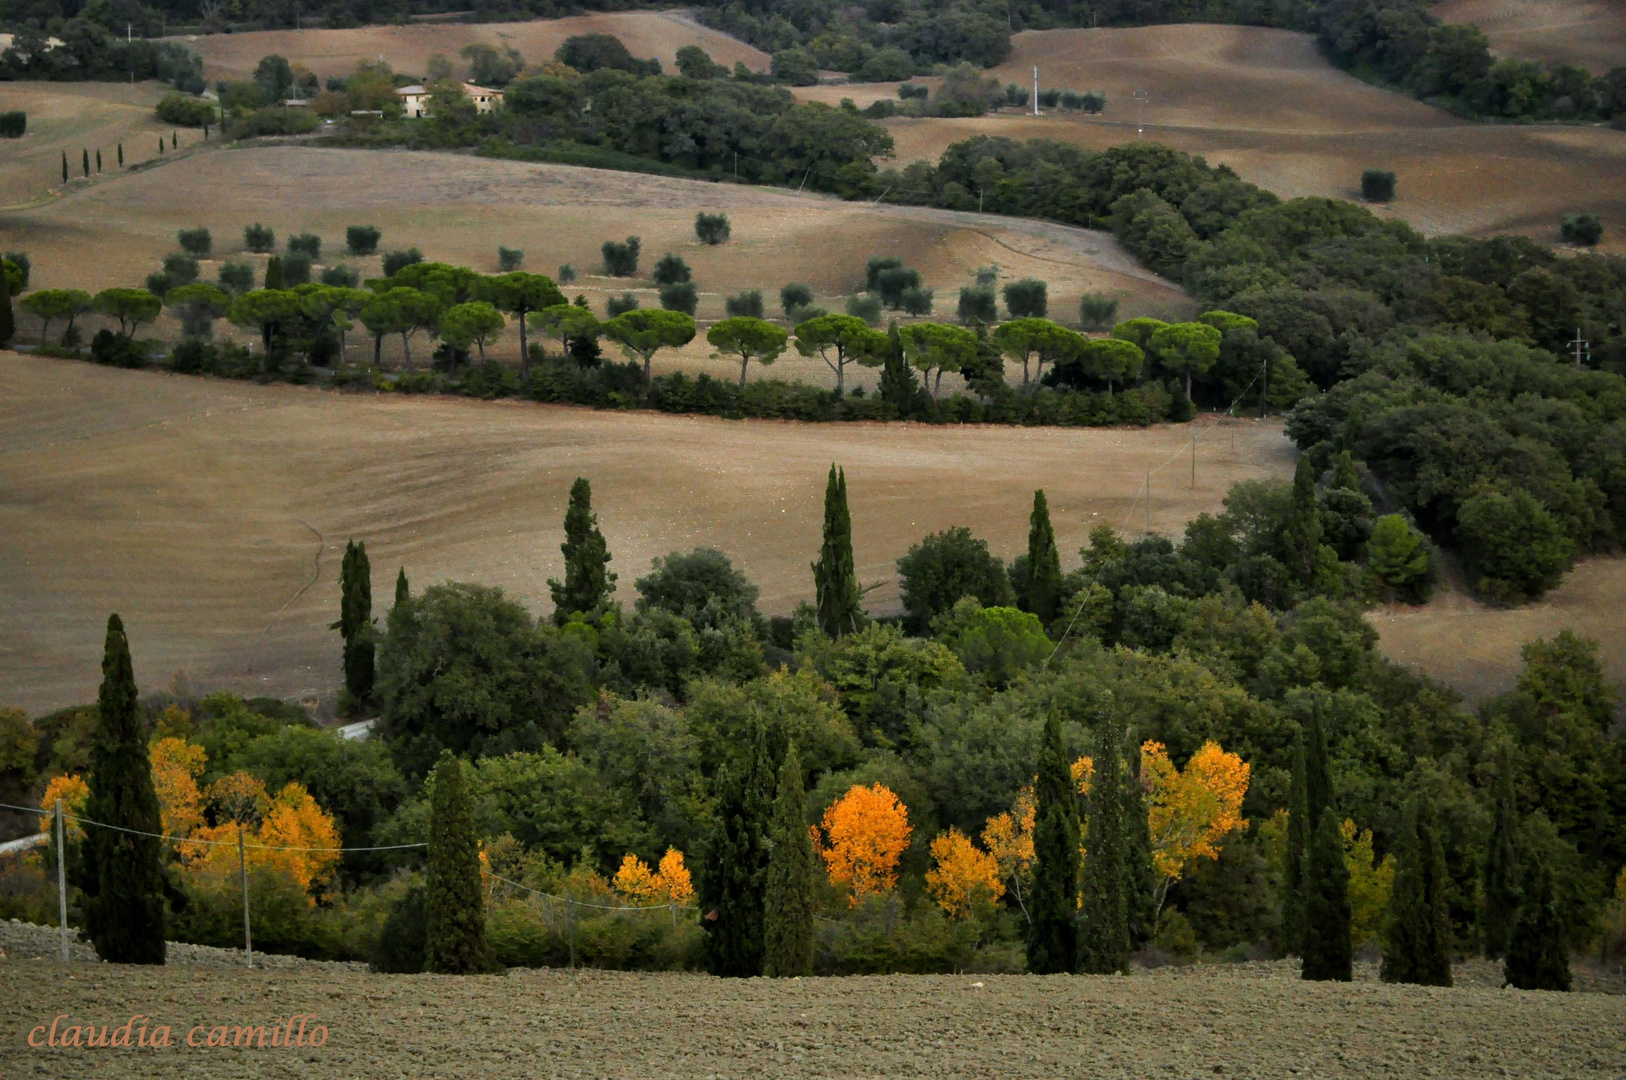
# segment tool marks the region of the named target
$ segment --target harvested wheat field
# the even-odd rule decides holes
[[[993,73],[1002,80],[1027,86],[1032,65],[1039,65],[1042,85],[1106,92],[1109,104],[1100,118],[1054,112],[1037,118],[1012,111],[965,119],[896,119],[883,122],[897,140],[897,163],[937,159],[947,144],[978,135],[1052,139],[1099,149],[1143,137],[1232,166],[1241,176],[1286,198],[1310,195],[1357,199],[1360,172],[1370,166],[1394,170],[1398,178],[1397,200],[1376,212],[1403,218],[1426,234],[1517,232],[1556,244],[1561,214],[1579,209],[1597,212],[1607,225],[1602,251],[1626,251],[1626,133],[1598,126],[1573,127],[1472,124],[1396,93],[1380,90],[1332,67],[1318,54],[1312,36],[1270,29],[1204,25],[1176,25],[1125,29],[1035,31],[1017,34],[1011,61]],[[1137,105],[1135,91],[1146,90],[1145,105]]]
[[[0,960],[0,1016],[6,1029],[8,1077],[79,1077],[113,1063],[122,1077],[416,1076],[465,1077],[898,1077],[1356,1077],[1387,1076],[1563,1078],[1620,1076],[1626,1069],[1626,996],[1499,990],[1490,964],[1460,969],[1455,989],[1378,984],[1372,964],[1358,965],[1355,984],[1302,983],[1287,962],[1141,970],[1128,977],[983,975],[723,980],[700,975],[516,970],[502,977],[380,976],[339,964],[301,963],[254,971],[221,966],[224,951],[191,948],[170,967],[149,968],[75,962],[65,970],[49,956],[50,932],[15,926],[6,939],[41,938],[45,947]],[[138,1014],[130,1033],[168,1041],[168,1047],[95,1050],[42,1044],[88,1025],[117,1029]],[[268,1038],[251,1047],[208,1047],[211,1028],[264,1026]],[[296,1046],[270,1045],[270,1032],[292,1023]]]
[[[0,111],[18,109],[28,113],[27,133],[20,139],[6,141],[6,152],[0,155],[0,209],[50,197],[63,189],[60,158],[67,153],[70,169],[69,191],[87,185],[82,169],[82,150],[90,151],[93,184],[117,175],[117,146],[123,142],[128,166],[158,158],[157,140],[177,133],[182,149],[201,139],[201,133],[191,129],[177,130],[157,119],[152,110],[167,88],[153,81],[134,84],[88,82],[76,83],[19,81],[0,83]],[[103,173],[95,172],[95,156],[99,150],[103,158]],[[10,224],[0,219],[0,228]]]
[[[0,701],[38,711],[94,698],[105,618],[116,609],[129,626],[138,680],[157,690],[183,670],[199,685],[326,700],[339,678],[335,619],[339,557],[348,538],[366,540],[381,591],[402,564],[417,587],[451,578],[499,585],[538,611],[550,610],[546,579],[561,572],[562,517],[571,480],[589,476],[624,601],[655,556],[704,544],[722,549],[762,588],[762,609],[780,615],[811,594],[826,471],[834,460],[848,470],[860,581],[884,583],[867,601],[873,611],[897,610],[894,561],[924,534],[969,524],[1006,558],[1024,549],[1033,488],[1045,488],[1068,562],[1099,522],[1146,527],[1145,473],[1179,457],[1152,480],[1149,527],[1175,533],[1197,512],[1215,509],[1236,480],[1290,474],[1295,453],[1276,422],[1231,421],[1200,441],[1196,487],[1190,487],[1191,429],[1032,429],[734,421],[450,399],[366,396],[107,369],[83,363],[0,353],[0,608]]]
[[[739,40],[695,22],[684,10],[661,12],[600,13],[567,18],[506,23],[422,23],[413,25],[218,34],[173,38],[202,55],[207,79],[247,79],[262,56],[276,53],[304,65],[322,77],[350,74],[358,63],[383,57],[395,71],[422,76],[430,56],[440,52],[459,65],[458,52],[468,44],[486,43],[500,50],[515,49],[532,65],[548,60],[569,36],[603,32],[618,37],[635,57],[660,59],[666,73],[676,73],[676,51],[692,44],[705,49],[714,61],[731,66],[741,61],[754,70],[767,71],[770,56]]]
[[[1494,54],[1540,62],[1565,63],[1586,67],[1597,76],[1626,63],[1626,4],[1619,0],[1448,0],[1433,7],[1432,13],[1446,23],[1470,23],[1484,31]]]
[[[309,230],[324,238],[324,263],[346,262],[370,278],[380,274],[380,256],[354,260],[342,252],[346,225],[370,223],[384,230],[379,252],[418,246],[428,258],[495,272],[499,245],[524,249],[527,269],[550,274],[568,262],[582,275],[569,294],[584,293],[602,314],[608,295],[633,289],[646,307],[658,303],[650,280],[597,278],[603,241],[641,235],[646,274],[663,251],[677,252],[690,264],[700,291],[700,319],[722,318],[724,296],[760,288],[770,313],[778,314],[778,289],[789,281],[806,282],[830,310],[842,311],[846,295],[862,286],[865,260],[873,254],[902,254],[938,292],[940,310],[952,311],[953,297],[980,266],[996,263],[1005,277],[1037,276],[1049,282],[1052,311],[1070,318],[1082,293],[1100,291],[1120,298],[1120,314],[1185,315],[1194,308],[1177,286],[1139,267],[1109,234],[1040,222],[920,208],[879,206],[804,193],[571,167],[499,161],[465,155],[263,146],[212,150],[121,177],[4,219],[6,248],[32,252],[34,288],[138,285],[175,247],[175,231],[203,224],[215,234],[214,259],[203,263],[203,278],[212,280],[222,259],[265,261],[242,250],[242,227],[257,220],[273,228],[278,238]],[[699,339],[684,352],[657,356],[657,362],[737,378],[737,366],[709,359],[709,348]],[[733,225],[731,242],[711,248],[694,238],[693,219],[698,210],[727,212]],[[770,374],[834,383],[822,362],[791,356],[779,361]],[[517,329],[495,344],[496,355],[518,355]],[[39,326],[25,318],[19,340],[29,341]],[[389,342],[385,361],[402,360],[398,343]]]

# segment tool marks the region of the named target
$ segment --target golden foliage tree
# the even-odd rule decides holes
[[[1147,789],[1148,816],[1154,864],[1159,880],[1156,897],[1159,909],[1170,884],[1180,879],[1191,862],[1198,858],[1217,859],[1223,840],[1231,833],[1248,827],[1240,812],[1251,774],[1250,766],[1237,755],[1223,751],[1217,743],[1208,741],[1191,757],[1183,771],[1173,765],[1163,744],[1148,740],[1141,747],[1141,778]]]
[[[89,786],[80,774],[71,774],[52,778],[40,800],[40,807],[50,814],[54,815],[56,799],[62,800],[65,815],[72,817],[82,815],[89,796]],[[65,823],[66,839],[70,841],[82,840],[85,834],[83,827],[73,820],[69,820]],[[54,831],[54,816],[43,816],[40,820],[40,832]]]
[[[611,883],[616,892],[637,904],[687,903],[693,896],[693,886],[690,874],[685,865],[683,853],[674,848],[669,848],[654,871],[635,854],[626,854]]]
[[[1387,915],[1396,871],[1396,863],[1393,855],[1386,855],[1380,864],[1376,861],[1371,829],[1359,830],[1353,820],[1346,818],[1341,827],[1346,863],[1349,874],[1349,896],[1351,907],[1351,949],[1358,950],[1375,936],[1383,926]]]
[[[658,864],[656,878],[660,890],[670,902],[677,904],[686,904],[693,898],[694,890],[690,873],[685,864],[683,853],[675,848],[669,848]]]
[[[995,902],[1005,894],[999,862],[956,828],[952,827],[932,840],[929,848],[936,865],[925,873],[926,890],[950,916],[962,918],[969,915],[978,904]]]
[[[1026,917],[1025,898],[1030,890],[1035,852],[1033,836],[1036,816],[1036,806],[1032,787],[1023,787],[1011,810],[987,819],[981,837],[984,846],[995,863],[1002,885],[1006,886]]]
[[[154,787],[160,803],[162,830],[168,837],[186,838],[204,824],[204,799],[198,781],[206,766],[207,756],[203,748],[178,737],[163,737],[153,741],[149,747]]]
[[[830,882],[850,890],[849,903],[854,904],[868,896],[889,891],[896,886],[898,860],[907,847],[912,828],[908,823],[907,809],[890,789],[879,783],[868,787],[856,785],[827,809],[822,820],[821,836],[816,834],[818,850],[826,865]]]

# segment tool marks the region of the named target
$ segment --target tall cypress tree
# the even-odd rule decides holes
[[[1302,977],[1306,979],[1348,981],[1352,978],[1351,906],[1348,894],[1349,879],[1341,830],[1333,807],[1333,793],[1321,711],[1318,706],[1311,708],[1303,730],[1304,796],[1306,807],[1305,855],[1301,874],[1301,937]]]
[[[1295,473],[1291,509],[1284,527],[1283,541],[1288,568],[1301,583],[1308,584],[1314,576],[1316,557],[1323,533],[1323,529],[1315,489],[1315,472],[1308,455],[1300,455]]]
[[[485,938],[485,924],[478,841],[463,763],[445,750],[432,773],[430,829],[426,881],[426,972],[466,975],[491,969]]]
[[[1131,949],[1139,949],[1155,935],[1158,912],[1156,893],[1157,878],[1152,856],[1148,811],[1140,770],[1140,755],[1137,747],[1130,743],[1125,748],[1128,770],[1125,787],[1124,816],[1126,895]]]
[[[8,344],[15,334],[15,317],[12,309],[10,284],[5,275],[5,267],[11,264],[9,260],[0,260],[0,347]]]
[[[1071,973],[1077,961],[1077,907],[1080,831],[1077,793],[1061,739],[1059,719],[1053,714],[1047,718],[1043,731],[1035,784],[1035,809],[1033,886],[1028,908],[1026,967],[1031,974]]]
[[[735,769],[720,767],[715,778],[716,805],[714,826],[708,839],[705,871],[701,876],[699,895],[703,927],[707,932],[705,951],[710,972],[716,976],[753,977],[764,973],[764,917],[769,858],[768,830],[775,794],[774,770],[765,727],[759,721],[753,730],[752,744],[745,761]]]
[[[408,580],[403,567],[399,568],[394,595],[394,605],[398,606],[410,598],[410,592]]]
[[[273,255],[268,260],[265,272],[263,285],[264,289],[284,289],[284,281],[281,257]]]
[[[770,848],[767,872],[764,911],[764,974],[773,978],[811,974],[814,938],[814,892],[816,860],[805,816],[802,768],[794,746],[790,747],[781,766],[769,832]]]
[[[888,331],[888,346],[883,362],[878,388],[878,392],[883,402],[892,408],[899,419],[908,419],[916,413],[917,385],[905,355],[896,321],[892,321]]]
[[[852,545],[851,526],[844,472],[831,464],[825,499],[822,548],[819,560],[813,565],[818,623],[822,632],[833,638],[856,632],[863,620]]]
[[[65,185],[69,181],[69,169],[65,151],[64,149],[61,158],[61,170],[62,180]]]
[[[372,696],[376,671],[371,598],[370,562],[363,543],[349,541],[341,565],[341,618],[329,628],[340,630],[343,641],[343,660],[346,692],[351,706],[359,711]]]
[[[1391,894],[1388,924],[1380,974],[1383,981],[1449,987],[1453,983],[1449,956],[1450,926],[1446,898],[1446,876],[1444,858],[1431,803],[1425,791],[1417,790],[1403,824],[1398,871]]]
[[[1511,752],[1508,740],[1503,737],[1497,749],[1497,773],[1493,789],[1492,828],[1483,870],[1483,906],[1481,914],[1481,938],[1484,956],[1488,959],[1500,959],[1506,954],[1518,915],[1520,900],[1520,858],[1518,842],[1519,821],[1515,801]]]
[[[1038,617],[1042,624],[1048,626],[1056,619],[1061,581],[1059,557],[1044,490],[1035,490],[1028,542],[1026,592],[1024,609]]]
[[[79,883],[85,895],[84,910],[86,933],[100,958],[110,963],[164,964],[166,917],[162,842],[155,837],[87,825]],[[117,614],[109,616],[102,668],[104,676],[99,693],[85,816],[93,822],[155,835],[162,831],[159,805],[152,780],[146,728],[137,707],[137,691],[128,643],[121,620]]]
[[[1126,853],[1125,819],[1127,774],[1122,755],[1122,734],[1109,721],[1098,730],[1094,759],[1094,775],[1088,800],[1088,828],[1082,872],[1082,893],[1077,970],[1091,974],[1127,973],[1131,948],[1129,925],[1130,905],[1130,884]]]
[[[1304,733],[1302,727],[1295,732],[1293,765],[1288,798],[1287,854],[1282,887],[1282,932],[1284,953],[1302,956],[1303,930],[1304,868],[1311,820],[1308,801]]]
[[[555,607],[554,621],[561,626],[575,613],[596,613],[609,603],[617,576],[606,567],[612,558],[591,505],[591,489],[588,479],[578,477],[573,483],[564,522],[565,539],[560,548],[566,561],[564,581],[549,579],[548,583]]]
[[[1569,991],[1572,985],[1567,945],[1560,915],[1558,911],[1552,872],[1545,859],[1536,858],[1524,882],[1523,898],[1504,962],[1504,976],[1508,985],[1525,990]]]
[[[82,167],[85,178],[88,178],[90,174],[90,162],[88,148],[82,148]]]

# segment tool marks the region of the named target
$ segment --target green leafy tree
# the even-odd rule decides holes
[[[1044,281],[1032,278],[1026,278],[1003,285],[1002,291],[1007,310],[1013,320],[1032,318],[1045,318],[1048,308],[1047,285]]]
[[[1113,321],[1117,313],[1118,301],[1101,293],[1086,293],[1081,297],[1079,311],[1081,323],[1088,329],[1097,330]]]
[[[934,399],[940,390],[941,378],[945,372],[961,373],[978,367],[980,360],[979,338],[977,333],[963,327],[940,323],[923,322],[898,328],[906,356],[913,367],[922,372],[922,382],[929,386]]]
[[[1480,916],[1480,935],[1485,958],[1495,960],[1506,955],[1516,922],[1521,898],[1520,885],[1519,819],[1514,796],[1514,772],[1511,747],[1507,739],[1498,742],[1496,757],[1496,775],[1492,791],[1492,817],[1490,837],[1483,863],[1482,906]]]
[[[1379,516],[1373,524],[1372,535],[1367,544],[1368,567],[1381,584],[1412,604],[1426,602],[1433,586],[1434,576],[1431,550],[1426,537],[1400,514]]]
[[[855,362],[867,367],[879,366],[884,360],[888,336],[871,328],[863,319],[849,315],[824,314],[805,320],[795,327],[796,349],[804,357],[819,356],[836,376],[836,390],[838,397],[844,395],[845,366]]]
[[[851,523],[844,472],[832,464],[827,483],[824,508],[823,535],[820,558],[812,567],[815,584],[818,628],[828,637],[837,638],[859,631],[865,617],[860,606],[860,590],[857,582],[851,535]]]
[[[957,526],[926,536],[897,561],[904,609],[908,617],[908,625],[917,632],[928,630],[938,617],[948,612],[962,597],[973,596],[984,608],[1005,605],[1012,599],[1009,578],[1000,559],[989,552],[987,542],[974,536],[966,527]]]
[[[476,346],[482,363],[486,360],[484,349],[486,341],[501,332],[505,325],[503,317],[493,305],[485,301],[472,301],[447,308],[440,316],[438,326],[440,338],[455,350],[466,352],[470,345]]]
[[[818,868],[805,815],[802,765],[793,745],[781,765],[769,832],[770,852],[768,861],[764,902],[764,975],[781,978],[811,974],[814,944],[815,885]]]
[[[665,611],[687,620],[698,629],[709,629],[754,624],[759,617],[756,606],[760,591],[722,552],[711,548],[697,548],[688,553],[675,552],[663,557],[655,557],[650,574],[634,581],[638,597],[634,608],[642,614],[655,610]]]
[[[990,687],[1001,689],[1008,687],[1021,671],[1044,662],[1054,649],[1036,615],[1010,607],[982,607],[974,597],[964,597],[936,625],[939,636],[969,672],[977,675]]]
[[[426,881],[426,972],[445,974],[471,974],[489,971],[492,966],[486,943],[484,899],[479,856],[479,842],[464,764],[448,751],[444,751],[431,777],[431,806]]]
[[[761,365],[770,365],[784,352],[788,339],[788,332],[782,328],[758,318],[746,316],[733,316],[712,326],[707,333],[707,341],[723,355],[740,360],[740,388],[745,388],[748,364],[753,358]]]
[[[194,282],[172,288],[165,294],[164,303],[182,323],[183,333],[189,337],[207,337],[211,333],[213,321],[229,313],[232,303],[231,297],[217,286],[203,282]]]
[[[1511,495],[1493,491],[1476,495],[1464,502],[1458,511],[1456,533],[1464,558],[1480,592],[1502,602],[1515,603],[1538,596],[1556,586],[1570,567],[1576,546],[1567,529],[1552,512],[1524,489],[1515,489]]]
[[[300,302],[297,294],[289,290],[265,288],[246,293],[234,300],[228,315],[234,325],[257,328],[261,334],[264,350],[269,353],[278,334],[300,316]]]
[[[730,223],[726,214],[709,214],[702,211],[697,213],[694,225],[696,237],[705,244],[715,246],[730,240],[731,230]]]
[[[375,253],[381,237],[381,231],[376,227],[368,225],[348,226],[346,230],[346,243],[348,252],[354,256],[365,256]]]
[[[1448,987],[1452,985],[1450,954],[1451,927],[1447,901],[1448,882],[1442,845],[1432,805],[1425,791],[1416,792],[1403,824],[1398,871],[1393,885],[1380,975],[1384,981]]]
[[[993,330],[992,339],[1003,355],[1022,363],[1024,389],[1030,385],[1030,366],[1032,366],[1032,379],[1036,381],[1043,378],[1046,364],[1062,362],[1080,356],[1088,341],[1083,335],[1043,318],[1019,318],[1004,323]]]
[[[1523,898],[1504,964],[1504,977],[1508,986],[1528,990],[1570,991],[1572,983],[1567,942],[1556,895],[1553,872],[1545,859],[1537,858],[1526,876]]]
[[[1307,455],[1301,455],[1296,467],[1290,512],[1286,521],[1281,541],[1288,569],[1304,584],[1309,584],[1314,577],[1322,534],[1322,523],[1315,488],[1315,470]]]
[[[140,325],[156,320],[162,308],[162,301],[158,296],[145,289],[117,287],[103,290],[94,297],[92,304],[97,313],[115,319],[120,323],[120,335],[130,340]]]
[[[1094,774],[1088,799],[1089,826],[1085,844],[1088,854],[1083,864],[1078,955],[1078,971],[1093,974],[1127,973],[1131,945],[1129,927],[1130,903],[1125,819],[1128,775],[1123,756],[1123,734],[1108,721],[1098,729],[1094,759]]]
[[[719,766],[712,785],[715,799],[714,824],[706,845],[706,860],[698,890],[701,924],[707,935],[705,952],[710,973],[726,977],[752,977],[764,974],[765,949],[764,924],[770,862],[769,831],[775,797],[775,773],[765,724],[759,718],[752,723],[742,763]]]
[[[36,291],[24,297],[18,304],[23,310],[41,320],[41,342],[48,340],[50,323],[59,320],[66,320],[67,328],[64,333],[64,340],[71,336],[73,324],[77,317],[92,310],[92,302],[89,292],[75,289],[49,289]]]
[[[486,279],[480,287],[480,297],[494,305],[497,309],[513,315],[519,327],[520,347],[520,370],[522,379],[527,372],[528,358],[527,323],[529,314],[566,303],[565,298],[553,281],[546,276],[517,271]]]
[[[1208,372],[1219,357],[1222,337],[1220,330],[1206,324],[1193,322],[1169,325],[1156,330],[1150,337],[1147,349],[1156,360],[1161,370],[1183,379],[1187,398],[1191,396],[1194,376]]]
[[[1032,891],[1027,903],[1026,967],[1033,974],[1072,973],[1078,958],[1076,903],[1079,885],[1080,826],[1077,793],[1063,746],[1058,718],[1053,712],[1045,721],[1040,745],[1035,791],[1034,861]]]
[[[650,381],[652,356],[662,348],[679,348],[689,343],[695,335],[697,329],[693,316],[683,312],[661,309],[627,311],[604,323],[601,329],[605,338],[618,344],[629,359],[641,360],[646,384]]]
[[[388,333],[396,333],[402,341],[405,366],[411,367],[410,340],[419,331],[434,331],[444,306],[441,298],[430,292],[405,286],[396,286],[376,295],[360,308],[359,319],[375,337],[375,364],[378,360],[381,338]]]
[[[588,479],[579,477],[573,482],[564,523],[565,539],[561,546],[566,565],[563,582],[551,578],[547,583],[555,606],[554,621],[561,626],[575,613],[597,613],[607,605],[613,595],[616,575],[606,567],[612,558],[591,506],[591,488]]]
[[[122,622],[117,614],[109,616],[88,784],[91,789],[84,816],[111,828],[89,827],[83,846],[79,884],[85,895],[83,907],[86,934],[100,959],[111,963],[164,964],[166,952],[166,882],[162,864],[163,846],[155,836],[163,831],[158,800],[153,786],[144,718],[140,712],[129,647]]]
[[[372,697],[375,679],[375,645],[373,634],[370,563],[367,556],[364,542],[349,541],[341,565],[340,583],[341,593],[341,618],[329,628],[339,630],[343,641],[343,663],[346,695],[355,709],[363,708]]]
[[[602,333],[600,321],[588,307],[562,303],[544,308],[531,317],[535,328],[559,339],[562,353],[569,353],[576,341],[595,340]]]
[[[1035,491],[1033,507],[1030,515],[1025,588],[1022,607],[1037,616],[1043,626],[1049,626],[1057,617],[1059,605],[1061,578],[1059,555],[1044,493],[1041,489]]]

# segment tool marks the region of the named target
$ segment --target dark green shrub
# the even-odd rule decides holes
[[[605,275],[613,277],[631,277],[637,275],[641,243],[640,237],[630,235],[624,242],[606,241],[601,248]]]
[[[614,318],[619,315],[639,308],[639,301],[636,295],[630,292],[626,292],[618,296],[612,296],[607,299],[606,306],[607,318]]]
[[[186,253],[172,253],[163,259],[163,272],[173,285],[188,284],[197,280],[199,273],[199,265],[197,259]]]
[[[1604,230],[1598,215],[1588,212],[1564,214],[1561,223],[1561,236],[1565,242],[1589,246],[1595,246],[1602,237]]]
[[[1362,198],[1369,202],[1389,202],[1394,199],[1396,188],[1396,175],[1391,171],[1372,169],[1365,169],[1361,176],[1361,190]]]
[[[889,266],[876,273],[872,289],[879,297],[884,306],[893,310],[902,309],[902,294],[907,290],[920,288],[920,276],[917,270],[901,266]]]
[[[322,269],[319,280],[322,285],[346,288],[357,288],[360,284],[360,274],[355,269],[344,264],[339,264]]]
[[[320,260],[321,240],[319,236],[307,232],[290,237],[287,242],[287,249],[289,253],[305,254],[313,262]]]
[[[21,138],[26,132],[27,120],[26,113],[20,110],[0,112],[0,137],[9,138]]]
[[[694,228],[697,238],[707,245],[718,245],[727,241],[731,235],[731,226],[726,214],[710,214],[700,211],[696,216]]]
[[[155,110],[158,118],[168,123],[180,126],[201,127],[215,123],[218,111],[211,102],[202,98],[176,93],[168,93],[160,100]]]
[[[275,236],[273,230],[258,223],[245,227],[244,234],[244,245],[249,251],[257,253],[266,253],[272,251],[275,246]]]
[[[369,959],[371,969],[377,973],[414,974],[424,971],[427,937],[427,921],[424,889],[421,883],[413,885],[393,902]]]
[[[919,84],[904,82],[898,88],[898,96],[905,101],[915,100],[924,101],[929,97],[929,87]]]
[[[696,311],[698,299],[697,289],[692,281],[686,280],[664,285],[659,289],[660,306],[667,310],[683,312],[692,316]]]
[[[1510,604],[1540,595],[1557,584],[1571,564],[1575,547],[1568,530],[1534,497],[1520,488],[1511,495],[1494,492],[1474,496],[1462,505],[1457,514],[1456,536],[1479,591],[1489,598]]]
[[[1080,321],[1086,329],[1098,330],[1115,322],[1118,306],[1118,300],[1099,293],[1087,293],[1081,297],[1079,307]]]
[[[734,296],[725,298],[725,312],[729,317],[744,316],[762,319],[764,312],[764,305],[761,290],[751,290]]]
[[[652,277],[655,283],[662,286],[691,281],[692,274],[690,269],[682,258],[668,251],[659,259],[653,268]]]
[[[387,253],[383,256],[382,263],[383,274],[387,277],[392,276],[408,266],[423,262],[423,256],[420,250],[414,247],[403,251],[395,251]]]
[[[957,311],[957,319],[964,324],[980,323],[987,325],[997,321],[997,302],[993,288],[987,286],[961,287]]]
[[[177,239],[182,249],[193,256],[202,257],[208,257],[212,250],[212,237],[209,229],[202,227],[178,231]]]
[[[774,81],[794,86],[811,86],[818,82],[818,63],[813,54],[806,49],[797,47],[778,51],[772,54],[770,73]]]
[[[254,288],[255,276],[254,267],[250,263],[225,262],[219,267],[218,277],[219,285],[229,293],[238,294],[250,291]]]
[[[780,294],[781,306],[787,318],[794,321],[795,317],[793,313],[812,305],[814,298],[813,290],[809,286],[798,283],[790,283],[782,287]]]
[[[867,294],[854,294],[848,298],[846,306],[846,313],[862,319],[871,325],[878,325],[882,320],[882,303],[879,297]]]
[[[1048,312],[1047,283],[1041,280],[1030,278],[1025,278],[1014,282],[1007,283],[1003,288],[1003,295],[1008,312],[1013,319],[1031,317],[1044,318]]]
[[[498,246],[499,270],[506,273],[517,271],[523,266],[524,258],[523,250]]]
[[[556,278],[558,284],[563,285],[572,283],[576,280],[577,275],[572,264],[566,263],[559,266]]]
[[[309,283],[311,279],[312,261],[308,255],[301,253],[291,253],[281,258],[282,267],[283,287],[288,288]]]
[[[908,314],[918,316],[930,315],[933,309],[934,299],[934,289],[916,286],[904,289],[900,298],[902,309]]]
[[[349,226],[346,230],[346,241],[349,254],[360,256],[374,253],[381,237],[381,231],[375,226],[365,225],[363,226]]]

